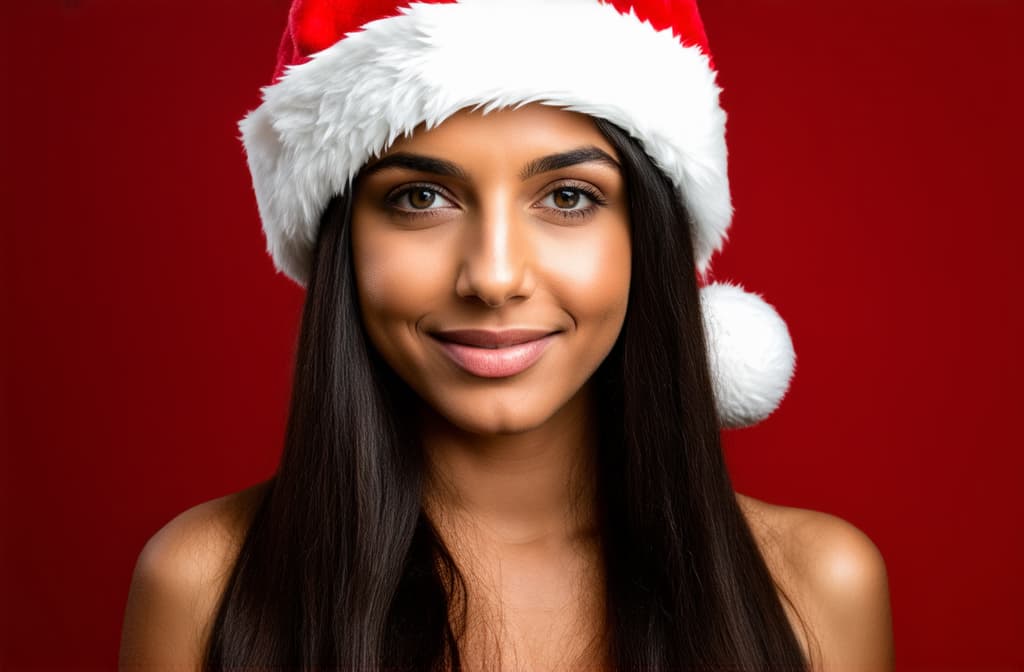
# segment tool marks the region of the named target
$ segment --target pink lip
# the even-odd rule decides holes
[[[555,333],[532,330],[510,330],[503,332],[491,332],[476,330],[462,330],[439,333],[434,336],[445,353],[458,365],[466,371],[474,375],[486,378],[498,378],[511,376],[526,370],[537,361],[553,340]],[[482,347],[487,345],[503,345],[503,347]],[[459,343],[448,339],[458,338]]]

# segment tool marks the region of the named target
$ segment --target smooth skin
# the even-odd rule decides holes
[[[588,380],[614,344],[626,314],[631,258],[627,196],[615,152],[588,117],[538,104],[488,113],[461,111],[435,128],[403,137],[367,167],[354,189],[352,241],[362,317],[374,346],[423,401],[417,418],[430,466],[424,503],[469,581],[467,638],[461,644],[469,670],[594,670],[606,665],[603,655],[602,569],[593,526],[593,418]],[[775,580],[789,600],[788,614],[815,669],[825,672],[885,671],[893,668],[892,630],[885,565],[875,545],[852,525],[827,514],[771,505],[737,494]],[[218,600],[263,485],[199,505],[172,520],[147,543],[136,566],[125,616],[121,653],[121,669],[198,669]],[[559,332],[534,366],[508,378],[479,378],[454,365],[430,334],[439,329],[533,327]]]

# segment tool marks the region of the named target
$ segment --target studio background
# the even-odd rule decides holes
[[[714,276],[763,294],[788,322],[799,358],[793,386],[778,411],[760,426],[724,434],[737,490],[777,503],[827,511],[849,520],[871,536],[888,562],[899,670],[1023,670],[1024,592],[1020,489],[1024,469],[1019,432],[1022,324],[1022,94],[1024,3],[1011,0],[873,0],[847,4],[816,0],[703,0],[702,10],[724,91],[735,215],[730,241],[713,260]],[[37,0],[3,3],[2,132],[2,359],[0,591],[2,670],[113,668],[132,566],[144,542],[177,512],[271,476],[282,441],[302,292],[271,269],[235,123],[258,103],[258,88],[269,82],[287,0]]]

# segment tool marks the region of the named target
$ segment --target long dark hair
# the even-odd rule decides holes
[[[208,668],[391,670],[461,670],[458,646],[461,620],[451,615],[465,605],[465,581],[421,505],[424,460],[416,437],[403,422],[415,395],[379,357],[363,331],[357,304],[350,244],[351,199],[334,198],[323,217],[304,306],[284,453],[248,531],[213,624],[205,663]],[[621,335],[594,377],[598,411],[598,513],[606,576],[605,600],[610,661],[617,670],[805,670],[808,666],[776,592],[777,588],[735,498],[723,458],[708,364],[689,218],[672,185],[629,135],[599,118],[596,126],[619,152],[630,201],[633,259],[629,304]]]

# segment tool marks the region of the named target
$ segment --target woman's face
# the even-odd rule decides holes
[[[535,104],[487,113],[462,111],[435,127],[401,139],[365,168],[354,188],[352,243],[361,314],[369,337],[386,362],[439,414],[463,430],[479,434],[516,433],[539,427],[574,400],[615,343],[626,315],[631,257],[627,196],[617,154],[586,115]]]

